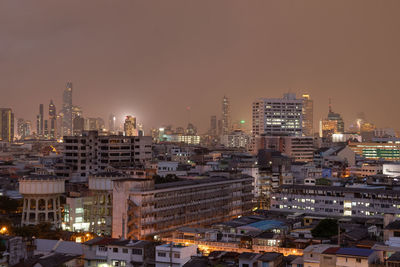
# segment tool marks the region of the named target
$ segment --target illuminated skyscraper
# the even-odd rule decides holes
[[[108,124],[110,134],[111,133],[115,133],[116,131],[116,116],[114,114],[110,114]]]
[[[55,138],[56,136],[56,121],[57,117],[56,112],[56,108],[53,102],[53,100],[51,100],[49,106],[49,120],[50,124],[49,135],[50,138]]]
[[[11,109],[9,108],[0,108],[0,140],[3,141],[9,142],[13,142],[14,138],[14,114],[13,114]]]
[[[130,116],[126,116],[125,122],[124,125],[124,132],[125,136],[138,136],[138,133],[136,125],[136,117]]]
[[[320,124],[320,137],[329,137],[333,135],[331,134],[344,133],[344,123],[343,119],[339,113],[336,113],[332,111],[331,101],[329,99],[329,110],[327,118],[321,121]]]
[[[73,126],[72,121],[73,123],[72,112],[73,107],[72,104],[72,90],[73,90],[71,82],[68,82],[65,89],[63,93],[63,101],[62,112],[63,116],[62,127],[62,135],[70,135],[72,134]]]
[[[302,117],[303,135],[306,136],[313,136],[314,132],[313,125],[313,101],[308,94],[304,94],[302,95],[303,103],[302,111],[303,119]]]
[[[224,135],[229,134],[230,130],[230,105],[229,100],[225,95],[222,102],[222,134]]]
[[[43,104],[40,104],[39,107],[39,114],[37,116],[37,135],[39,136],[43,136],[44,132],[44,108]]]

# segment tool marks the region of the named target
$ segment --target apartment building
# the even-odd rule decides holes
[[[197,256],[197,245],[191,245],[187,246],[183,244],[169,243],[171,244],[164,244],[156,247],[156,267],[181,267],[190,260],[192,256]]]
[[[314,154],[314,146],[312,137],[300,136],[269,136],[262,134],[256,138],[256,150],[265,149],[269,149],[278,151],[288,156],[295,162],[312,162]]]
[[[155,254],[154,256],[155,246],[153,242],[140,240],[118,239],[101,237],[97,237],[84,243],[83,244],[83,250],[84,254],[83,258],[85,267],[117,266],[131,267],[148,266],[154,266]]]
[[[80,136],[64,136],[63,151],[64,163],[58,166],[56,172],[58,176],[69,177],[72,182],[86,182],[90,173],[96,173],[105,169],[109,166],[119,168],[123,168],[143,165],[152,160],[152,140],[150,136],[133,136],[111,135],[104,136],[99,135],[97,131],[86,131]]]
[[[253,188],[253,178],[248,176],[242,176],[237,178],[215,177],[207,177],[192,179],[184,179],[180,181],[160,184],[154,184],[154,180],[133,178],[114,180],[113,197],[112,237],[116,237],[140,239],[165,234],[183,226],[203,226],[218,222],[225,221],[250,213],[252,208]]]
[[[370,218],[383,218],[383,214],[388,213],[394,214],[400,217],[400,191],[379,186],[368,186],[364,185],[350,186],[324,186],[302,185],[282,185],[279,192],[272,193],[271,202],[271,210],[294,212],[311,213],[315,215],[320,215],[332,217],[348,216]]]

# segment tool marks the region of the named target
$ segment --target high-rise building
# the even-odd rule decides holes
[[[302,136],[302,113],[303,99],[297,99],[295,94],[288,93],[282,98],[261,98],[256,100],[252,105],[253,123],[252,129],[253,133],[253,137],[259,136],[263,134],[270,136]]]
[[[2,141],[13,142],[14,138],[14,114],[13,114],[11,109],[9,108],[0,108],[0,141]]]
[[[30,136],[31,132],[31,122],[29,121],[25,121],[24,119],[20,118],[17,122],[17,130],[18,138],[22,140],[29,136]]]
[[[104,128],[104,120],[101,118],[86,118],[85,121],[84,129],[87,131],[102,131]]]
[[[110,114],[108,124],[110,134],[111,133],[115,133],[116,131],[116,116],[114,114]]]
[[[71,82],[68,82],[65,89],[63,93],[63,102],[62,111],[63,115],[62,132],[63,130],[62,135],[67,136],[72,134],[73,127],[72,108],[73,110],[72,101],[72,90],[73,90]]]
[[[217,118],[214,114],[212,117],[211,115],[210,126],[210,135],[212,136],[216,136],[217,134]]]
[[[46,138],[49,138],[49,129],[48,120],[44,120],[44,129],[43,133],[44,132],[43,136]]]
[[[332,134],[344,133],[344,121],[340,114],[332,111],[332,107],[329,99],[329,110],[327,118],[321,121],[320,124],[320,137],[328,137],[332,136]]]
[[[20,117],[17,121],[17,134],[19,139],[23,139],[24,137],[24,128],[25,120],[21,118]]]
[[[125,136],[138,136],[138,134],[136,122],[136,117],[130,116],[126,116],[125,122],[124,125],[124,132]]]
[[[43,136],[44,132],[44,108],[43,104],[40,104],[39,107],[39,114],[37,116],[37,135],[39,136]]]
[[[229,100],[225,95],[222,102],[222,134],[225,135],[229,134],[230,130],[230,104]]]
[[[55,138],[56,136],[56,118],[57,120],[56,108],[53,102],[53,100],[51,100],[49,106],[49,120],[50,124],[49,131],[49,137],[51,138]]]
[[[303,94],[302,96],[303,102],[302,113],[303,117],[302,119],[303,131],[303,135],[306,136],[313,136],[314,132],[313,125],[313,101],[308,94]]]
[[[85,119],[79,116],[76,116],[73,121],[73,135],[81,135],[85,128]]]

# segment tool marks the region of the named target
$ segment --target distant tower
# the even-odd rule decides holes
[[[111,133],[115,133],[116,129],[116,116],[114,114],[110,114],[108,124],[109,128],[109,132]]]
[[[320,121],[320,137],[325,137],[327,138],[332,136],[332,134],[343,133],[344,133],[344,121],[341,115],[338,113],[333,112],[331,103],[331,99],[329,99],[329,110],[327,118]]]
[[[25,135],[24,128],[25,123],[24,119],[20,118],[17,121],[17,134],[19,139],[24,139]]]
[[[37,135],[39,136],[43,136],[44,134],[44,108],[43,104],[40,104],[39,107],[39,114],[37,116]]]
[[[31,176],[23,178],[19,180],[19,191],[23,198],[23,209],[21,225],[35,225],[45,221],[57,227],[61,227],[61,212],[60,197],[65,191],[65,179],[49,175],[31,175]]]
[[[13,142],[14,138],[14,114],[11,109],[12,108],[0,108],[0,140],[3,141],[9,142]]]
[[[136,117],[130,116],[126,116],[125,122],[124,125],[124,130],[125,136],[138,136],[138,134],[136,122]]]
[[[49,106],[49,120],[50,124],[49,131],[49,137],[51,138],[55,138],[56,136],[56,118],[57,120],[56,108],[53,102],[53,100],[51,100]]]
[[[306,136],[313,136],[314,132],[313,127],[313,101],[308,94],[303,94],[302,97],[303,101],[302,114],[303,118],[302,119],[303,131],[303,135]]]
[[[44,120],[44,132],[43,136],[46,138],[49,138],[49,133],[48,120]]]
[[[72,133],[73,126],[72,113],[73,106],[72,105],[72,90],[73,90],[71,82],[68,82],[65,89],[63,93],[63,99],[62,114],[63,112],[62,131],[63,129],[62,135],[71,135]]]
[[[217,118],[214,114],[212,117],[211,115],[210,126],[210,135],[212,136],[216,136],[217,134]]]
[[[225,95],[222,102],[222,134],[225,135],[229,134],[230,130],[230,105],[229,100]]]

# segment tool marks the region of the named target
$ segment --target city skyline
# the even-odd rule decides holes
[[[61,109],[61,95],[67,81],[74,83],[74,104],[83,108],[85,117],[101,117],[106,120],[111,113],[121,119],[127,115],[133,115],[148,128],[168,124],[187,126],[186,106],[191,106],[191,120],[203,133],[208,130],[210,115],[220,115],[220,101],[225,94],[230,99],[232,120],[241,119],[251,122],[251,103],[258,97],[278,97],[287,92],[310,94],[314,102],[314,125],[328,113],[328,98],[332,99],[334,111],[343,115],[346,126],[353,122],[359,112],[364,111],[368,120],[380,127],[400,128],[395,118],[387,115],[398,112],[395,100],[399,95],[397,73],[399,69],[397,49],[400,39],[394,31],[399,19],[395,11],[400,3],[388,1],[376,7],[372,1],[334,2],[321,6],[317,0],[304,3],[276,2],[244,4],[239,1],[195,3],[187,6],[180,1],[165,3],[128,3],[116,6],[106,2],[96,2],[96,10],[91,9],[94,2],[69,1],[68,3],[41,5],[30,3],[3,3],[0,12],[2,19],[2,50],[0,70],[2,80],[0,106],[13,108],[16,117],[34,121],[38,105],[53,99],[57,108]],[[203,22],[206,15],[208,22]]]

